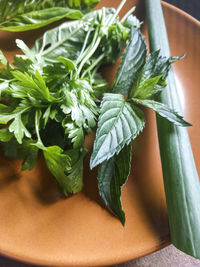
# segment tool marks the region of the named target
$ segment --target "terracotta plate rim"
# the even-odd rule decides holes
[[[197,25],[199,28],[200,26],[200,21],[193,17],[193,16],[182,10],[173,5],[169,4],[170,3],[164,2],[162,0],[162,5],[172,10],[173,10],[178,13],[182,16],[186,17],[189,20],[193,23]]]
[[[170,236],[166,235],[161,240],[159,245],[150,247],[150,248],[139,253],[134,257],[130,257],[130,252],[129,255],[122,254],[117,260],[115,259],[103,259],[103,257],[100,261],[96,262],[88,260],[87,263],[85,262],[77,261],[76,263],[62,262],[58,263],[58,261],[51,261],[43,259],[37,259],[26,256],[21,253],[21,255],[13,254],[12,252],[6,251],[4,251],[1,247],[0,250],[0,255],[4,256],[10,259],[19,261],[24,263],[37,265],[46,266],[62,267],[73,266],[79,267],[86,266],[85,263],[88,266],[102,266],[109,265],[118,264],[130,261],[146,255],[150,254],[167,246],[170,245]],[[162,5],[168,8],[169,9],[174,11],[188,20],[197,26],[200,27],[200,21],[199,21],[184,11],[168,3],[162,1]]]
[[[52,261],[39,260],[27,257],[28,256],[12,255],[6,252],[0,251],[0,254],[12,260],[16,260],[26,264],[30,264],[42,266],[51,267],[82,267],[89,266],[87,267],[110,266],[116,264],[120,264],[139,258],[143,256],[146,256],[163,248],[170,245],[171,244],[169,235],[165,236],[167,237],[164,237],[160,244],[156,246],[154,246],[138,254],[134,259],[131,257],[121,257],[120,260],[111,259],[109,260],[104,260],[102,257],[102,261],[98,261],[98,263],[93,261],[81,262],[72,263],[68,263],[64,262],[56,263]]]

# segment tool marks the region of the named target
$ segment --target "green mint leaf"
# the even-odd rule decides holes
[[[78,19],[82,18],[82,14],[79,10],[75,10],[63,7],[51,7],[53,8],[48,8],[46,9],[33,11],[22,14],[0,23],[0,29],[3,30],[18,32],[19,31],[25,31],[39,28],[59,20],[63,18]]]
[[[150,54],[145,64],[142,69],[138,72],[136,81],[133,84],[129,95],[131,97],[143,99],[151,98],[151,97],[159,92],[166,86],[166,82],[165,81],[167,77],[171,64],[176,61],[182,58],[182,56],[180,57],[169,57],[171,58],[162,57],[159,55],[160,51],[158,50]]]
[[[125,216],[124,212],[122,208],[121,199],[121,187],[125,184],[127,179],[130,172],[131,150],[131,144],[123,148],[118,155],[113,157],[107,161],[105,161],[99,166],[98,171],[98,185],[99,193],[107,206],[109,206],[115,215],[119,218],[123,225],[125,224]]]
[[[183,58],[183,56],[177,57],[168,57],[170,58],[160,56],[160,50],[158,50],[156,51],[151,53],[148,58],[144,67],[142,71],[142,74],[140,78],[141,82],[149,78],[158,76],[162,75],[162,77],[160,81],[165,81],[166,78],[168,74],[170,67],[172,63]],[[162,86],[162,83],[161,84]]]
[[[116,75],[114,85],[112,91],[115,92],[124,94],[128,94],[129,91],[133,83],[137,78],[137,74],[140,69],[144,66],[146,59],[146,45],[143,37],[139,30],[136,30],[133,26],[131,33],[131,39],[128,45],[122,58],[122,61]]]
[[[183,58],[185,56],[183,55],[182,55],[178,57],[172,57],[166,58],[168,57],[162,57],[158,55],[156,61],[156,63],[154,69],[153,75],[155,76],[162,75],[162,79],[160,80],[165,81],[168,75],[169,69],[170,71],[171,64]],[[158,52],[160,52],[159,50]]]
[[[118,154],[124,146],[129,144],[143,129],[145,123],[144,120],[144,115],[142,111],[136,107],[132,105],[124,99],[123,95],[117,94],[108,93],[104,95],[100,109],[100,115],[98,123],[98,127],[94,144],[93,152],[91,158],[90,167],[93,168],[101,163],[106,160],[109,160],[114,154]]]
[[[71,161],[70,157],[68,155],[64,154],[62,149],[58,146],[51,146],[44,149],[43,148],[43,152],[46,162],[47,166],[49,170],[52,174],[63,191],[63,192],[67,197],[70,187],[69,182],[67,177],[66,174],[67,169],[70,169],[71,167],[70,163]]]
[[[152,109],[156,112],[161,116],[172,122],[176,125],[181,126],[191,126],[191,124],[185,121],[182,116],[170,108],[165,105],[165,104],[159,102],[153,101],[155,100],[140,99],[132,98],[132,99],[135,103],[140,104],[147,107]]]
[[[151,97],[157,93],[161,91],[161,89],[158,85],[162,76],[160,75],[161,76],[157,76],[150,78],[147,79],[142,82],[140,79],[138,79],[132,88],[131,93],[130,92],[131,97],[137,98],[140,99],[146,99]],[[132,95],[133,93],[133,96]]]

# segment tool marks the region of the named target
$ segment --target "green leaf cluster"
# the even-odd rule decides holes
[[[112,93],[108,93],[104,94],[100,108],[100,115],[98,119],[98,126],[90,163],[91,168],[99,165],[98,174],[98,184],[99,192],[105,203],[121,221],[123,225],[125,222],[125,215],[121,203],[121,189],[128,177],[130,171],[131,149],[131,143],[143,129],[145,124],[144,114],[138,106],[138,104],[153,109],[161,116],[179,126],[189,126],[190,124],[184,121],[183,117],[169,107],[152,99],[157,94],[165,88],[166,84],[166,79],[171,63],[183,57],[173,57],[167,58],[159,56],[159,51],[154,52],[147,57],[147,48],[143,36],[134,24],[131,30],[131,38],[123,55],[122,60],[116,75],[112,89]]]
[[[170,65],[182,57],[161,57],[159,51],[152,52],[147,58],[147,46],[139,29],[140,23],[132,14],[133,8],[119,21],[118,14],[126,0],[123,0],[117,9],[105,8],[85,14],[80,13],[92,8],[98,1],[94,0],[39,1],[21,0],[12,5],[10,1],[0,0],[2,6],[0,28],[13,31],[26,30],[43,26],[53,21],[66,17],[79,20],[68,21],[49,31],[36,41],[30,50],[22,40],[16,40],[17,45],[24,54],[15,56],[12,66],[0,51],[0,65],[5,67],[0,68],[0,95],[2,102],[0,106],[0,138],[6,156],[19,158],[23,159],[22,170],[29,170],[33,168],[38,156],[38,150],[42,151],[47,166],[65,195],[78,193],[82,189],[83,183],[83,161],[86,153],[85,144],[85,136],[93,131],[97,125],[96,137],[90,163],[91,168],[99,166],[97,179],[99,192],[105,203],[121,221],[125,224],[125,216],[121,202],[121,190],[127,179],[130,172],[132,142],[145,127],[145,117],[140,105],[153,109],[161,116],[179,126],[190,126],[180,114],[170,107],[154,100],[154,97],[165,89],[167,76],[170,69]],[[100,71],[102,64],[116,61],[122,54],[122,59],[110,93],[108,84],[102,77]]]
[[[0,141],[3,142],[4,155],[23,159],[22,170],[32,169],[36,162],[39,149],[43,154],[48,168],[65,195],[77,193],[83,188],[83,161],[86,153],[85,144],[85,136],[93,131],[96,125],[96,121],[99,114],[99,108],[98,104],[103,93],[108,89],[108,85],[99,72],[99,68],[103,63],[113,61],[113,56],[118,57],[129,36],[129,29],[123,26],[118,19],[116,9],[104,9],[85,14],[81,20],[66,22],[55,28],[44,33],[42,37],[36,41],[33,48],[29,49],[22,40],[16,40],[16,44],[24,54],[15,56],[11,66],[1,51],[0,56],[0,64],[4,67],[0,68],[0,87],[2,105],[0,103],[0,123],[3,127],[0,131]],[[76,5],[81,8],[81,3],[89,5],[97,1],[68,1],[69,6]],[[112,23],[107,24],[113,17],[115,18]]]
[[[60,0],[56,1],[50,0],[34,0],[36,1],[28,0],[19,0],[15,1],[11,0],[0,0],[0,7],[1,5],[0,14],[0,29],[10,31],[25,31],[34,29],[42,27],[56,21],[60,20],[64,18],[73,19],[81,19],[82,15],[92,9],[100,0]]]

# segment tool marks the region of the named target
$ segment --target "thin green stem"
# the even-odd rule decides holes
[[[94,61],[92,65],[91,65],[85,70],[81,76],[83,78],[86,74],[87,73],[89,72],[100,63],[103,58],[104,58],[105,54],[100,55],[95,61]]]
[[[36,109],[35,114],[35,129],[38,141],[37,140],[37,144],[42,145],[40,146],[44,146],[42,141],[40,137],[39,130],[39,122],[40,124],[39,120],[40,116],[39,111],[41,110]]]
[[[92,30],[92,27],[90,27],[89,31],[88,31],[82,47],[82,49],[76,61],[76,64],[78,64],[82,59],[87,51],[88,50],[85,51],[86,46],[88,42],[89,37]]]
[[[112,24],[121,10],[124,5],[126,1],[127,0],[123,0],[118,7],[115,13],[114,14],[106,24],[108,25],[108,26]]]
[[[99,33],[99,27],[97,27],[95,31],[95,32],[92,43],[89,48],[89,50],[87,54],[80,64],[78,69],[77,71],[77,75],[79,75],[84,65],[93,54],[96,50],[101,40],[101,37],[98,37]]]
[[[131,14],[135,11],[136,7],[135,6],[133,7],[125,14],[121,20],[121,23],[124,23]]]
[[[84,65],[95,52],[99,45],[101,41],[102,35],[101,37],[100,31],[102,25],[104,25],[105,17],[105,8],[103,8],[102,12],[101,23],[101,27],[99,24],[97,27],[95,31],[94,37],[93,38],[92,43],[89,48],[88,51],[88,52],[85,56],[85,57],[79,66],[77,73],[77,75],[79,75]]]

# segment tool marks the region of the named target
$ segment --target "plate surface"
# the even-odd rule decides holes
[[[123,228],[121,223],[107,211],[97,193],[96,176],[96,171],[89,171],[88,165],[89,155],[85,164],[84,187],[83,192],[66,199],[62,197],[54,181],[45,166],[42,157],[32,171],[20,172],[20,162],[8,160],[2,157],[0,159],[0,253],[19,260],[32,263],[51,266],[94,266],[114,264],[134,259],[159,249],[169,243],[169,232],[160,161],[156,130],[155,117],[154,112],[146,112],[146,118],[147,122],[145,130],[133,144],[133,161],[131,174],[127,183],[123,190],[122,197],[123,206],[126,214],[126,224]],[[164,8],[172,55],[180,55],[186,52],[186,57],[174,65],[178,88],[184,111],[185,119],[193,124],[189,131],[192,146],[199,173],[200,173],[200,151],[198,147],[200,131],[200,110],[199,106],[200,92],[199,88],[200,80],[199,70],[200,66],[200,23],[185,13],[165,3]],[[41,33],[36,30],[28,33],[12,33],[0,32],[0,47],[10,59],[17,52],[14,42],[15,38],[21,38],[31,45],[36,37]],[[99,6],[117,6],[120,0],[108,1],[104,0]],[[105,72],[109,79],[113,77],[116,66],[108,66]],[[138,7],[139,16],[144,17],[143,1],[136,1],[140,3]],[[129,0],[125,7],[126,11],[137,2]],[[92,149],[92,136],[87,141],[88,147]],[[144,25],[144,34],[147,29]]]

